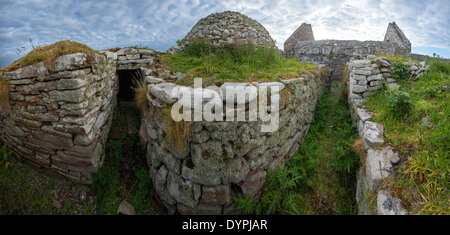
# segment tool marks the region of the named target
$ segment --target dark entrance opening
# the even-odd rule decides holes
[[[131,103],[134,99],[134,90],[133,88],[137,86],[137,81],[141,79],[140,74],[138,70],[119,70],[118,72],[117,70],[119,80],[119,84],[118,101],[120,102],[127,101],[131,101]]]

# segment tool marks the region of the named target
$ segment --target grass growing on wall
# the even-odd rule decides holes
[[[144,111],[148,109],[149,107],[147,96],[148,89],[147,87],[147,83],[145,79],[143,80],[139,80],[135,79],[134,81],[135,85],[134,88],[134,92],[135,96],[134,97],[134,101],[137,107],[142,111]]]
[[[244,208],[248,213],[261,214],[314,214],[318,215],[333,214],[356,214],[357,208],[355,199],[356,191],[356,172],[359,168],[359,156],[349,144],[354,142],[357,134],[353,127],[345,98],[340,97],[340,90],[335,95],[325,91],[318,106],[308,134],[302,142],[298,154],[276,171],[269,172],[267,180],[261,199],[253,202],[249,197],[233,195],[235,202],[239,208]]]
[[[388,59],[395,63],[402,63],[407,62],[414,63],[418,64],[419,62],[419,61],[412,59],[408,57],[406,57],[402,55],[392,55],[383,53],[379,53],[375,55],[378,57],[383,57]],[[377,58],[373,58],[372,60],[376,59]]]
[[[386,144],[398,150],[404,161],[400,168],[391,178],[386,186],[405,202],[410,214],[449,214],[450,183],[449,179],[450,165],[450,127],[449,120],[450,113],[449,92],[448,87],[450,83],[450,64],[437,60],[429,60],[430,70],[423,77],[419,77],[417,81],[397,80],[402,92],[409,94],[411,102],[411,110],[400,117],[397,112],[391,108],[389,100],[389,93],[381,92],[369,99],[368,104],[370,111],[374,112],[373,120],[384,125],[384,139]],[[430,119],[426,122],[422,122],[425,117]]]
[[[185,153],[189,145],[191,136],[191,130],[192,122],[183,120],[177,122],[172,118],[171,113],[171,106],[167,106],[161,110],[160,114],[165,126],[166,133],[164,139],[163,145],[167,146],[168,145],[175,148],[179,153]],[[161,148],[163,147],[165,146],[161,146]]]
[[[182,80],[176,82],[182,85],[189,85],[193,83],[193,78],[198,77],[204,78],[203,84],[219,84],[227,81],[236,82],[247,82],[256,80],[269,81],[278,81],[282,79],[296,78],[301,76],[301,74],[309,74],[314,72],[317,76],[319,72],[317,66],[309,63],[296,61],[295,59],[289,59],[281,58],[275,49],[262,47],[258,48],[252,45],[226,44],[219,47],[211,45],[208,41],[198,40],[191,43],[185,48],[185,52],[172,55],[163,55],[163,63],[173,71],[185,73],[188,75]]]
[[[79,53],[84,53],[90,55],[97,53],[96,51],[83,44],[68,40],[60,41],[50,45],[39,47],[31,51],[25,56],[11,64],[2,68],[1,71],[12,71],[22,67],[35,64],[41,62],[43,62],[46,67],[51,69],[54,61],[57,57],[68,54]]]
[[[3,80],[0,79],[0,111],[4,110],[2,111],[8,112],[10,111],[9,94],[9,86],[7,82]]]

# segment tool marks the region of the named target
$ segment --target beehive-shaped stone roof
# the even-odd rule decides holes
[[[210,39],[213,45],[218,45],[226,43],[240,43],[247,44],[252,43],[258,47],[262,46],[267,47],[275,47],[275,43],[266,29],[258,22],[238,12],[227,11],[220,13],[214,13],[198,21],[198,22],[185,37],[184,44],[189,44],[193,39],[197,38]]]

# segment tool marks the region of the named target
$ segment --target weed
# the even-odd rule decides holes
[[[14,151],[10,150],[8,151],[6,148],[6,144],[5,144],[0,147],[0,169],[3,165],[5,169],[7,169],[9,165],[8,157],[14,153]]]
[[[167,107],[162,110],[161,114],[165,125],[166,131],[167,131],[164,138],[164,145],[173,145],[179,153],[184,153],[187,149],[188,145],[190,141],[191,129],[192,122],[182,120],[178,122],[174,120],[171,115],[171,107]]]
[[[9,86],[7,82],[2,80],[0,80],[0,110],[4,110],[4,112],[8,113],[10,112],[9,93]]]
[[[406,92],[402,91],[398,89],[393,89],[384,91],[388,94],[387,101],[389,105],[389,109],[392,114],[395,118],[401,119],[411,111],[412,107],[412,100],[410,94]]]
[[[147,82],[144,80],[134,80],[135,85],[134,88],[135,97],[134,95],[134,101],[137,107],[142,111],[144,111],[148,109],[149,107],[147,96],[147,91],[148,93],[147,86]]]
[[[410,74],[409,68],[408,65],[405,64],[401,62],[397,62],[399,63],[393,63],[392,66],[392,71],[391,73],[393,78],[399,80],[405,80],[409,78]]]
[[[121,149],[122,143],[118,140],[109,140],[106,145],[107,150],[107,154],[105,158],[105,161],[108,165],[100,168],[97,173],[93,173],[94,184],[92,186],[91,190],[95,194],[97,198],[97,202],[98,212],[101,214],[108,212],[106,207],[108,203],[106,200],[111,192],[111,188],[118,186],[118,180],[114,175],[119,168],[120,164],[123,160]]]

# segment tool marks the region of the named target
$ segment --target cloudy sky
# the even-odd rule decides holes
[[[0,0],[0,67],[10,64],[30,51],[30,37],[33,45],[47,45],[62,40],[70,39],[87,45],[94,49],[100,50],[114,47],[135,46],[147,46],[159,51],[165,51],[186,35],[198,20],[212,13],[230,10],[240,12],[260,22],[269,32],[281,50],[284,42],[303,21],[312,24],[315,39],[326,39],[383,40],[389,22],[395,21],[412,43],[412,52],[431,55],[434,53],[450,59],[450,7],[449,0],[327,0],[322,1],[308,0],[281,1],[261,0],[244,1],[240,0],[223,1],[189,0],[166,0],[162,1],[144,0]]]

